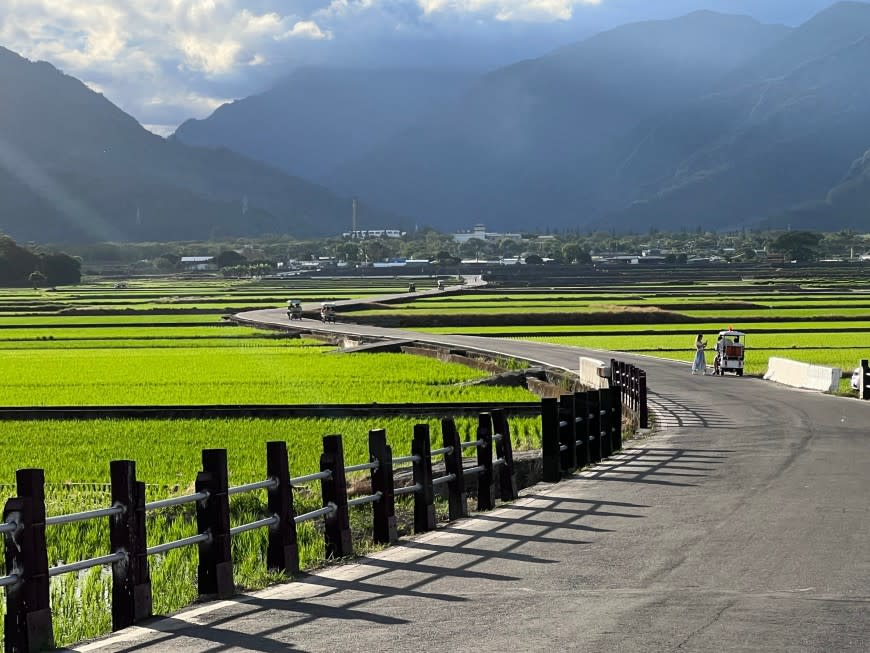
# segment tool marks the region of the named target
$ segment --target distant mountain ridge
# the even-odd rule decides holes
[[[135,120],[77,80],[63,74],[48,63],[33,63],[0,47],[0,204],[0,229],[18,239],[56,242],[92,240],[174,240],[271,233],[311,236],[338,231],[350,222],[350,200],[321,187],[224,149],[209,150],[167,141],[146,131]],[[364,207],[371,219],[396,220],[392,215]]]
[[[266,92],[220,106],[207,120],[188,120],[175,131],[174,138],[186,144],[210,147],[225,147],[250,157],[267,162],[289,173],[309,179],[319,179],[341,163],[358,159],[374,147],[459,95],[473,79],[472,73],[449,69],[338,69],[307,67],[295,71]]]
[[[344,194],[362,194],[378,205],[448,230],[482,221],[505,229],[552,228],[693,228],[701,224],[722,228],[758,223],[803,206],[825,207],[852,164],[870,145],[870,100],[864,72],[870,65],[864,42],[870,31],[870,4],[841,1],[796,28],[763,24],[751,18],[700,10],[676,19],[628,24],[556,50],[546,56],[516,63],[479,77],[464,92],[374,145],[355,159],[323,149],[314,169],[328,186]],[[237,122],[232,134],[220,131],[217,115],[200,123],[210,125],[209,142],[231,146],[249,132]],[[259,115],[254,110],[246,119],[255,125]],[[259,155],[275,164],[267,149]],[[281,125],[272,121],[272,130],[282,133]]]
[[[850,2],[836,4],[795,30],[780,42],[722,80],[716,90],[635,134],[638,144],[621,169],[614,187],[631,190],[632,206],[608,218],[635,230],[669,215],[669,227],[699,224],[698,212],[723,227],[754,223],[826,197],[843,179],[850,165],[870,146],[870,87],[866,83],[866,70],[870,69],[870,4]],[[854,217],[830,215],[835,224],[855,223]]]
[[[526,61],[490,73],[440,115],[421,122],[361,160],[336,170],[331,185],[344,192],[365,192],[374,201],[398,211],[422,213],[422,219],[454,227],[480,221],[516,229],[532,225],[558,227],[588,224],[619,204],[621,191],[612,187],[610,170],[616,165],[615,145],[644,119],[675,110],[713,89],[715,81],[781,39],[789,31],[787,27],[763,25],[752,19],[703,11],[674,20],[630,24],[601,34],[538,59]]]
[[[524,230],[569,228],[631,230],[777,225],[870,228],[870,83],[870,3],[841,1],[796,28],[763,24],[750,18],[700,10],[676,19],[634,23],[473,78],[461,71],[409,69],[363,71],[310,68],[294,72],[270,91],[223,106],[205,121],[188,121],[168,141],[153,135],[100,95],[45,63],[32,63],[0,47],[0,229],[22,240],[162,240],[273,233],[313,236],[332,235],[348,228],[351,196],[363,197],[362,226],[408,228],[413,221],[446,230],[483,222],[496,229]]]

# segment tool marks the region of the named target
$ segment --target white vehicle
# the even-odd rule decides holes
[[[727,330],[719,333],[719,338],[716,345],[716,356],[714,360],[714,375],[724,375],[725,372],[732,372],[738,376],[743,376],[744,366],[745,333],[732,330]]]

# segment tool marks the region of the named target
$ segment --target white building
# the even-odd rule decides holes
[[[342,237],[357,240],[362,240],[372,238],[400,238],[407,234],[399,230],[391,229],[377,229],[375,230],[359,230],[342,233]]]
[[[490,241],[497,242],[508,239],[517,240],[522,240],[522,234],[516,233],[508,233],[488,232],[484,224],[476,224],[470,232],[464,232],[454,233],[453,236],[454,241],[461,244],[472,239],[478,239],[484,241]]]
[[[180,260],[181,267],[187,270],[204,271],[211,271],[219,269],[213,256],[183,256]]]

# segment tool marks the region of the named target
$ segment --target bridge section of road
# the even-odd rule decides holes
[[[209,603],[79,648],[83,651],[462,651],[497,650],[530,651],[869,651],[870,639],[870,404],[784,388],[753,378],[691,376],[687,365],[660,360],[619,356],[647,369],[656,434],[602,463],[555,485],[536,485],[511,505],[453,524],[353,563],[306,575],[296,581],[228,601]],[[304,320],[297,326],[365,336],[421,340],[453,347],[486,350],[573,369],[580,354],[603,356],[601,352],[530,342],[423,334],[342,324],[326,325]],[[255,311],[241,317],[257,322],[290,327],[282,311]]]

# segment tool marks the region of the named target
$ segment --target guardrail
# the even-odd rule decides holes
[[[542,400],[542,452],[543,462],[542,479],[547,482],[557,482],[561,480],[563,473],[569,473],[586,465],[597,463],[622,448],[622,426],[623,390],[619,386],[605,389],[593,390],[564,395],[559,398],[546,398]]]
[[[859,378],[858,397],[863,400],[870,400],[870,362],[866,359],[861,360],[860,367],[861,370]]]
[[[266,560],[269,569],[293,575],[300,570],[296,525],[322,518],[327,557],[353,556],[349,508],[371,504],[374,541],[389,545],[398,539],[395,509],[396,496],[413,495],[415,534],[435,529],[435,487],[447,485],[449,521],[468,515],[465,478],[478,476],[477,509],[483,511],[495,508],[495,468],[499,468],[499,495],[502,500],[514,500],[517,494],[510,430],[504,409],[479,413],[475,441],[462,443],[453,418],[441,419],[442,448],[432,449],[428,424],[415,425],[410,455],[394,458],[384,429],[369,431],[369,461],[346,467],[341,435],[324,436],[319,472],[291,478],[285,441],[266,443],[266,479],[234,487],[229,487],[226,449],[203,450],[202,465],[191,494],[146,503],[144,482],[137,479],[135,462],[123,460],[110,462],[111,506],[73,514],[46,516],[43,469],[24,469],[16,471],[16,495],[5,503],[0,531],[5,543],[6,571],[0,582],[6,593],[5,651],[20,653],[54,648],[49,587],[51,577],[97,567],[112,567],[111,611],[113,631],[128,627],[152,616],[152,589],[148,558],[182,547],[196,546],[198,551],[197,585],[200,597],[228,598],[235,592],[231,546],[233,536],[261,528],[268,528]],[[109,519],[109,555],[49,567],[46,543],[47,527],[96,519]],[[147,547],[146,513],[183,505],[196,505],[196,535]],[[230,527],[230,496],[261,490],[267,491],[267,515],[249,523]],[[321,488],[321,507],[301,515],[294,511],[293,489],[319,480]],[[369,471],[372,493],[349,499],[347,473]],[[394,488],[394,466],[411,464],[414,482],[407,487]],[[442,457],[446,474],[433,478],[432,459]],[[476,449],[475,465],[466,466],[463,450]]]
[[[611,359],[611,387],[620,388],[623,405],[636,416],[639,428],[644,429],[649,428],[649,416],[647,394],[647,383],[646,372],[638,367],[624,362]]]

